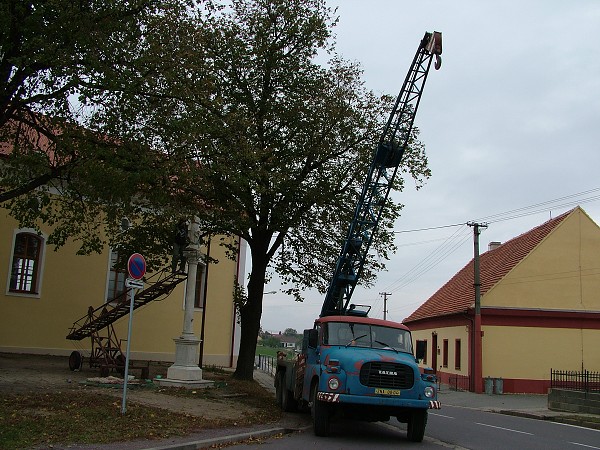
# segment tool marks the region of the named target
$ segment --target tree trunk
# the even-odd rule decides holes
[[[267,250],[269,241],[267,240],[265,245],[250,245],[252,268],[249,277],[247,303],[240,307],[241,330],[240,347],[239,355],[236,369],[234,373],[234,378],[246,380],[253,380],[254,365],[257,340],[259,334],[262,309],[263,296],[268,262]]]

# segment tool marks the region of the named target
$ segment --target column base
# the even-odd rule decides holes
[[[204,380],[180,380],[165,378],[167,379],[154,379],[154,383],[162,387],[182,387],[188,389],[198,389],[210,387],[214,385],[214,381]]]
[[[193,335],[174,339],[176,346],[175,363],[167,369],[167,378],[155,379],[154,382],[160,386],[194,388],[200,388],[212,386],[213,382],[202,379],[202,370],[198,365],[198,348],[200,340]]]

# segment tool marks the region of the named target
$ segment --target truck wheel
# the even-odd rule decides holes
[[[428,415],[427,410],[415,410],[409,417],[407,425],[407,437],[409,441],[416,442],[421,442],[423,439],[427,422]]]
[[[280,408],[283,410],[283,398],[284,392],[285,376],[285,372],[281,371],[277,373],[275,381],[276,395],[276,401]]]
[[[282,389],[281,403],[281,407],[283,411],[288,412],[294,412],[297,410],[298,404],[296,400],[294,399],[292,391],[288,390],[284,385]]]
[[[329,408],[327,403],[317,400],[318,385],[316,382],[312,389],[311,396],[311,411],[314,433],[317,436],[329,436],[330,421]]]

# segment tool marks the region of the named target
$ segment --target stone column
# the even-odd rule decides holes
[[[193,324],[194,304],[196,291],[197,271],[198,262],[200,255],[200,251],[192,247],[189,247],[184,250],[184,255],[186,259],[188,271],[187,272],[185,305],[183,329],[181,339],[195,339],[193,328]]]
[[[194,388],[204,387],[214,384],[210,381],[202,380],[202,370],[198,365],[198,360],[200,339],[194,335],[193,327],[194,313],[194,306],[196,283],[197,268],[200,252],[197,245],[192,244],[183,251],[188,263],[188,277],[186,281],[186,291],[183,330],[180,337],[174,339],[176,347],[175,357],[175,361],[173,365],[169,367],[166,379],[155,380],[162,386],[170,386]]]

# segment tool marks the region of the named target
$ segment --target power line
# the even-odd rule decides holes
[[[522,217],[522,213],[533,214],[546,211],[549,209],[543,207],[540,211],[539,207],[544,206],[549,206],[555,203],[581,196],[600,191],[600,188],[595,188],[589,190],[561,197],[551,200],[530,205],[501,213],[491,215],[480,219],[481,220],[491,221],[496,218],[500,220],[507,220],[513,217]],[[552,206],[555,208],[559,208],[579,203],[592,201],[600,199],[600,194],[587,199],[581,199]],[[535,211],[527,213],[527,211],[532,209],[536,207]],[[519,214],[515,216],[516,213],[520,213]]]
[[[600,195],[596,195],[586,198],[576,199],[579,197],[600,191],[599,187],[554,199],[503,212],[481,217],[476,221],[485,221],[489,223],[493,223],[527,216],[537,214],[555,209],[559,209],[584,203],[600,200]],[[399,234],[424,231],[462,226],[466,224],[466,222],[459,223],[406,230],[393,231],[394,234]],[[573,199],[571,202],[562,202],[569,199]]]
[[[462,246],[463,242],[470,237],[470,232],[463,223],[463,228],[458,229],[439,246],[435,249],[403,275],[391,284],[386,287],[386,291],[396,292],[405,287],[417,279],[425,273],[430,270],[446,258],[452,253]]]
[[[445,228],[456,227],[464,225],[466,223],[457,223],[459,224],[455,224],[439,226],[424,228],[408,230],[395,231],[392,233],[397,234],[407,233],[411,232],[426,231]]]
[[[440,263],[456,250],[461,247],[466,240],[470,238],[470,233],[463,235],[458,234],[460,230],[464,230],[466,228],[461,228],[444,240],[440,246],[435,249],[407,272],[385,288],[385,291],[396,292],[414,282],[424,274]],[[488,223],[495,223],[541,213],[554,209],[559,209],[584,203],[600,200],[600,195],[596,195],[586,198],[578,198],[578,197],[598,192],[600,191],[600,187],[573,194],[511,210],[500,213],[489,215],[478,220],[483,221],[488,221]],[[454,227],[465,226],[467,223],[454,224],[430,227],[408,230],[394,231],[395,234],[424,231]],[[434,241],[422,241],[418,243],[404,244],[404,246],[433,242]],[[564,200],[574,199],[565,203]]]

